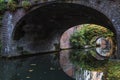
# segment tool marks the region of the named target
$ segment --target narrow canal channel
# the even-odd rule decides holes
[[[76,49],[78,50],[63,50],[59,52],[55,53],[40,55],[38,56],[26,57],[18,59],[0,59],[0,80],[120,80],[120,75],[119,77],[120,69],[120,63],[118,60],[114,60],[115,58],[115,53],[114,55],[105,57],[105,56],[98,53],[97,50],[98,49],[85,49],[81,50]],[[103,54],[109,54],[109,50],[105,50]]]

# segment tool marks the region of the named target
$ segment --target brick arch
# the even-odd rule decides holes
[[[54,2],[56,3],[52,2],[54,3],[50,3],[44,4],[42,7],[41,5],[36,7],[32,9],[26,13],[24,14],[26,15],[22,16],[23,17],[19,19],[21,20],[17,20],[19,21],[15,23],[15,27],[13,32],[18,31],[19,31],[21,27],[18,26],[23,26],[23,24],[25,24],[33,22],[32,19],[36,20],[33,18],[34,17],[37,19],[37,17],[43,18],[44,17],[48,17],[48,19],[52,18],[51,19],[57,14],[57,16],[60,15],[60,17],[65,17],[63,16],[71,17],[71,16],[73,17],[80,16],[79,18],[83,19],[82,20],[78,19],[79,21],[79,22],[77,21],[71,24],[70,23],[68,24],[70,29],[70,26],[75,26],[80,24],[84,24],[88,23],[97,24],[105,27],[108,28],[116,34],[116,26],[113,25],[112,20],[107,16],[109,15],[105,14],[101,11],[98,9],[97,11],[96,7],[92,7],[86,4],[87,5],[83,4],[69,3],[64,2],[66,3],[58,3]],[[70,12],[71,10],[71,14],[69,14],[63,9],[62,8],[66,8],[64,7],[70,7],[65,9],[68,10],[66,9],[70,9],[68,11]],[[13,33],[13,37],[15,40],[15,36],[19,36],[19,33],[18,35]],[[60,8],[62,9],[63,10],[59,11],[57,10],[57,6],[59,10]],[[48,10],[53,10],[53,14],[51,11]],[[44,21],[43,23],[41,19],[41,24],[44,23]],[[85,11],[86,11],[86,13],[84,12],[81,11]],[[77,14],[73,13],[76,12],[77,12]],[[67,19],[71,19],[73,18],[69,18]],[[29,18],[30,17],[32,16],[32,17],[32,18]],[[80,8],[81,6],[83,8]],[[61,14],[58,13],[62,12],[61,13]],[[51,14],[51,15],[49,14],[50,12]],[[36,21],[37,25],[39,22],[37,23]],[[75,9],[76,9],[78,10],[74,10]],[[80,12],[79,9],[81,10]],[[39,16],[37,15],[40,14]],[[31,21],[29,20],[31,19]],[[27,20],[28,19],[28,22]]]
[[[117,28],[117,26],[113,23],[115,19],[111,17],[110,13],[106,13],[106,9],[107,9],[113,5],[109,5],[109,7],[105,6],[105,7],[101,5],[106,4],[108,4],[103,2],[98,3],[99,0],[94,0],[92,4],[90,1],[88,2],[85,0],[80,0],[82,1],[64,2],[54,2],[42,4],[44,6],[38,5],[36,6],[38,7],[33,7],[31,10],[26,13],[23,9],[19,9],[15,12],[13,16],[16,21],[13,22],[14,28],[12,32],[12,35],[14,36],[11,37],[19,46],[21,42],[22,41],[24,45],[24,43],[21,39],[27,35],[29,38],[25,41],[31,41],[31,44],[27,43],[29,44],[26,46],[20,45],[23,47],[28,51],[34,53],[43,52],[56,51],[57,44],[58,46],[60,37],[64,31],[71,27],[79,24],[90,23],[101,25],[106,27],[110,29],[118,36],[117,33],[118,33]],[[22,15],[18,18],[15,17],[21,13]],[[34,33],[35,33],[32,38],[30,38],[33,32]],[[35,40],[38,40],[38,43],[36,43],[37,41]],[[108,1],[109,3],[111,2],[109,1]],[[109,12],[111,11],[109,10],[108,10]],[[37,37],[34,36],[37,35]],[[44,39],[45,41],[45,42],[43,41]],[[118,38],[117,36],[116,38]],[[45,43],[46,42],[48,43]],[[37,49],[34,49],[35,48]]]

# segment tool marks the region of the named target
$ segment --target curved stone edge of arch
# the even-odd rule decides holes
[[[1,55],[5,57],[17,56],[21,55],[19,53],[19,51],[17,51],[17,45],[15,41],[13,40],[12,39],[12,33],[14,28],[17,23],[21,18],[22,17],[24,16],[25,12],[23,9],[20,9],[15,12],[6,11],[4,14],[2,22],[1,32],[1,36],[2,48],[0,56]]]

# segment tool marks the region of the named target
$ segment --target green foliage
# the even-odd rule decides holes
[[[0,0],[0,13],[3,13],[5,9],[9,9],[11,11],[15,11],[18,6],[17,5],[16,1],[14,0],[8,0],[8,2],[6,4],[4,0]],[[30,8],[31,4],[28,0],[23,0],[22,3],[22,7],[27,10],[28,9]],[[38,2],[38,0],[35,0],[35,2]]]
[[[30,8],[31,4],[29,1],[24,0],[23,2],[22,0],[22,7],[27,10],[28,9]]]
[[[3,13],[4,11],[7,7],[5,2],[3,1],[5,0],[0,0],[0,13]]]
[[[85,44],[86,46],[85,37],[83,34],[79,34],[78,30],[77,32],[76,32],[71,36],[70,41],[71,42],[73,47],[78,48],[83,47]]]
[[[0,2],[4,2],[4,0],[0,0]]]
[[[71,63],[72,61],[72,65],[73,63],[75,67],[79,67],[85,70],[93,71],[102,72],[104,73],[104,79],[102,80],[120,80],[120,61],[114,60],[107,60],[109,59],[102,60],[98,60],[94,57],[93,57],[96,53],[94,49],[92,51],[92,49],[87,51],[83,50],[77,50],[71,51],[70,56],[70,58],[69,56]]]
[[[109,61],[109,63],[107,67],[108,67],[108,73],[107,78],[108,76],[107,80],[119,80],[120,78],[120,61],[116,62],[118,61],[114,62],[116,61]]]
[[[15,1],[13,0],[8,0],[7,6],[11,11],[15,11],[17,7],[17,5]]]
[[[95,43],[94,45],[96,38],[101,37],[106,37],[104,38],[109,37],[113,37],[114,36],[113,32],[112,32],[106,28],[105,28],[101,26],[90,24],[86,24],[82,26],[84,27],[80,28],[82,29],[77,31],[71,36],[70,41],[72,46],[76,48],[80,48],[86,46],[84,45],[88,45],[95,46]]]
[[[103,71],[104,70],[106,65],[108,62],[107,58],[106,60],[98,60],[94,57],[93,56],[97,53],[93,50],[86,51],[84,50],[74,50],[76,51],[72,51],[70,54],[70,59],[73,64],[87,70],[94,71]]]

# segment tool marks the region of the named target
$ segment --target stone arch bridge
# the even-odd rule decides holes
[[[26,51],[32,53],[32,54],[42,52],[47,52],[54,51],[58,50],[58,49],[60,42],[60,38],[63,32],[70,28],[70,27],[82,24],[86,24],[87,23],[91,24],[95,24],[103,26],[107,28],[108,28],[115,33],[116,40],[117,44],[117,54],[120,54],[120,0],[43,0],[38,0],[37,4],[34,0],[30,0],[31,4],[31,8],[29,10],[25,10],[21,7],[17,8],[17,10],[13,12],[10,12],[9,10],[5,12],[3,20],[2,31],[1,30],[2,40],[2,48],[1,55],[4,56],[16,56],[24,54],[22,51]],[[19,0],[20,4],[22,2]]]

